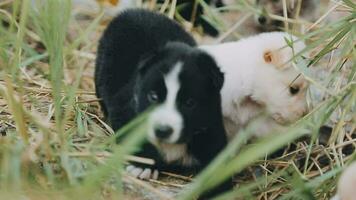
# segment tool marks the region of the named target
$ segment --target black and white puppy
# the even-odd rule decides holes
[[[97,95],[101,99],[101,105],[105,115],[114,130],[117,130],[151,106],[155,106],[148,119],[147,141],[137,155],[144,157],[153,158],[156,162],[154,168],[145,168],[141,166],[131,166],[126,169],[137,178],[147,179],[156,176],[155,169],[175,171],[180,170],[194,170],[198,172],[210,163],[214,158],[226,145],[227,141],[222,119],[220,91],[223,84],[224,78],[212,57],[198,48],[193,38],[176,23],[165,16],[141,9],[131,9],[121,13],[113,20],[104,33],[99,44],[95,75],[95,82]]]

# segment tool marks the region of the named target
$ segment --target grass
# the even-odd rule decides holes
[[[128,155],[138,148],[144,136],[146,114],[142,115],[116,133],[129,135],[117,145],[111,129],[102,119],[93,87],[93,77],[95,50],[98,39],[106,25],[105,17],[102,12],[82,18],[80,12],[75,12],[69,0],[38,1],[36,10],[30,0],[8,0],[0,2],[0,56],[0,131],[3,136],[0,139],[0,198],[15,199],[72,199],[76,198],[93,199],[128,199],[132,198],[161,199],[172,198],[163,188],[178,192],[177,199],[192,199],[202,192],[235,175],[237,185],[236,189],[220,196],[215,199],[328,199],[334,194],[338,176],[344,165],[348,164],[355,156],[355,115],[356,107],[355,64],[356,6],[352,1],[344,0],[335,8],[345,11],[346,15],[330,22],[326,18],[337,11],[324,9],[325,16],[321,15],[315,24],[273,15],[270,17],[284,20],[286,24],[290,23],[313,28],[304,32],[296,28],[290,30],[308,42],[305,52],[312,52],[311,67],[305,63],[294,66],[309,79],[312,86],[308,100],[312,111],[283,133],[279,133],[245,144],[251,137],[250,127],[242,130],[238,135],[205,171],[195,177],[193,181],[186,186],[190,178],[166,173],[166,180],[145,182],[128,177],[123,171]],[[205,18],[219,29],[222,33],[214,42],[218,42],[230,39],[237,39],[247,34],[242,31],[253,14],[260,11],[249,1],[236,1],[236,5],[217,9],[211,8],[199,0],[206,10]],[[318,129],[325,124],[333,127],[332,133],[325,144],[321,144]],[[206,38],[198,29],[193,29],[188,22],[177,16],[180,22],[188,28],[200,41]],[[161,8],[152,1],[151,8],[167,12],[169,16],[174,16],[175,5],[165,4],[166,8]],[[274,158],[266,156],[285,145],[289,146],[282,154]],[[232,25],[227,23],[226,16],[231,14],[241,16],[233,20]],[[312,135],[311,140],[302,140],[307,135]]]

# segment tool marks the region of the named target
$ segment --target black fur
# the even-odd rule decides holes
[[[180,88],[175,103],[184,121],[184,126],[177,144],[185,144],[187,148],[187,154],[194,157],[197,162],[190,165],[184,164],[179,159],[172,162],[167,162],[162,155],[162,149],[158,149],[155,145],[147,141],[136,155],[155,159],[156,163],[154,168],[161,170],[178,171],[194,170],[198,172],[209,164],[226,145],[226,135],[223,127],[221,106],[220,91],[224,80],[223,76],[212,57],[197,48],[194,39],[176,23],[162,15],[140,9],[132,9],[122,13],[111,22],[100,41],[97,58],[95,74],[95,81],[97,96],[102,99],[101,104],[105,116],[115,131],[120,128],[155,103],[158,107],[166,99],[167,91],[163,76],[172,70],[178,61],[183,63],[182,69],[179,75]],[[230,180],[211,192],[208,196],[231,188]],[[147,98],[149,92],[154,90],[158,97],[154,103]]]

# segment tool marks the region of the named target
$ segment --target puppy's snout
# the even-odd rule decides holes
[[[154,127],[155,136],[160,139],[166,139],[171,136],[173,132],[173,128],[171,126],[165,125],[158,125]]]
[[[266,24],[267,20],[268,19],[264,16],[259,16],[257,20],[258,20],[259,24],[264,25]]]

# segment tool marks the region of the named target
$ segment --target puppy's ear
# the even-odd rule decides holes
[[[274,66],[278,69],[282,69],[284,65],[285,60],[283,60],[282,51],[280,50],[268,50],[264,52],[263,56],[264,62],[268,64],[272,64]]]
[[[199,68],[203,71],[203,73],[207,75],[212,82],[214,87],[218,89],[219,90],[221,90],[222,87],[224,82],[224,75],[220,70],[215,61],[210,55],[204,52],[200,52],[198,55],[198,64]]]

